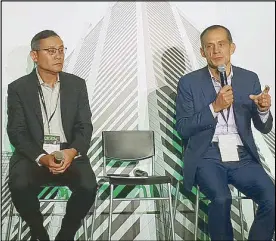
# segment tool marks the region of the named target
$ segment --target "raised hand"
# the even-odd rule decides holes
[[[256,95],[250,95],[249,98],[254,101],[255,105],[256,104],[259,111],[263,112],[268,111],[271,105],[271,97],[268,92],[269,92],[269,86],[266,86],[264,90],[260,94]]]

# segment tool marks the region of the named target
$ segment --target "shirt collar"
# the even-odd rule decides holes
[[[233,69],[231,64],[230,69],[230,73],[228,77],[227,76],[228,81],[230,79],[231,80],[233,76]],[[208,70],[212,79],[213,80],[217,82],[219,82],[213,75],[211,72],[209,67],[208,66]]]
[[[42,79],[36,67],[36,72],[40,85],[46,84]],[[59,75],[58,73],[58,78],[56,82],[56,83],[60,82]]]

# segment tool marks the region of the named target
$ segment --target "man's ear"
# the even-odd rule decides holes
[[[38,59],[37,51],[31,51],[30,54],[30,56],[35,63],[37,63]]]
[[[205,52],[204,51],[202,46],[200,49],[201,56],[205,58],[206,58]]]
[[[231,43],[230,50],[230,54],[232,55],[235,51],[236,47],[235,43]]]

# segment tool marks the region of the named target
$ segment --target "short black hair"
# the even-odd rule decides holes
[[[208,27],[201,33],[200,38],[201,44],[203,48],[203,38],[204,36],[208,31],[216,29],[221,28],[225,30],[227,34],[227,38],[231,44],[232,43],[233,43],[232,35],[231,34],[229,30],[229,29],[224,26],[220,25],[212,25]]]
[[[40,46],[40,40],[50,37],[55,36],[59,37],[59,35],[55,32],[52,30],[44,30],[38,33],[32,38],[31,43],[31,50],[39,50]]]

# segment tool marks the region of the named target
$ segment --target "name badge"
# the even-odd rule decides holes
[[[60,136],[58,135],[49,134],[44,136],[44,140],[43,149],[49,154],[53,153],[55,151],[59,151],[60,149]]]
[[[238,148],[237,144],[237,140],[235,136],[231,135],[219,135],[218,137],[219,141],[218,143],[221,155],[222,161],[223,162],[235,161],[239,161]]]

